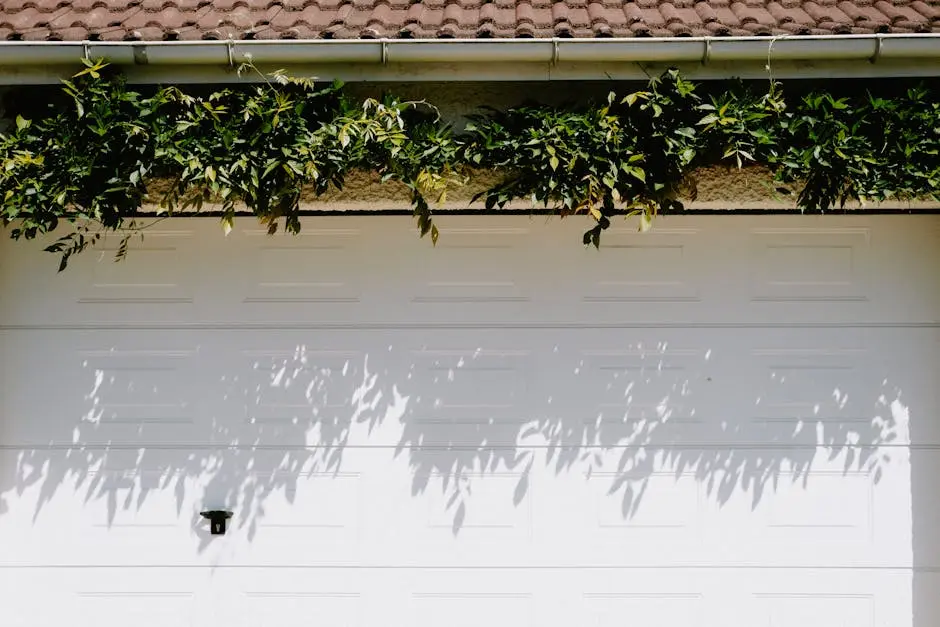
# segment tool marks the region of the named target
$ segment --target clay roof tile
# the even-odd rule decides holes
[[[3,0],[0,4],[0,39],[56,40],[191,39],[230,37],[247,39],[396,37],[411,38],[537,37],[746,36],[757,34],[839,34],[885,32],[940,32],[940,0],[458,0]]]

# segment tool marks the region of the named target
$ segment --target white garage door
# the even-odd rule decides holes
[[[520,217],[442,217],[439,246],[417,240],[409,217],[310,218],[299,237],[267,237],[246,219],[225,239],[214,220],[180,220],[149,234],[120,265],[88,253],[56,276],[55,259],[29,244],[0,243],[0,625],[11,626],[175,627],[179,626],[570,627],[934,627],[940,618],[935,600],[940,562],[933,484],[937,475],[940,217],[705,216],[661,218],[651,233],[609,232],[601,252],[580,248],[580,222]],[[227,535],[211,536],[197,512],[213,507],[235,512]]]

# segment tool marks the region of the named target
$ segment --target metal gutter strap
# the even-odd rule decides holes
[[[451,40],[412,40],[390,39],[360,40],[215,40],[156,42],[127,41],[115,42],[82,41],[66,42],[0,42],[0,67],[76,64],[83,58],[103,58],[116,65],[207,66],[233,66],[249,60],[259,64],[372,64],[379,65],[416,63],[435,64],[533,63],[537,64],[622,62],[627,63],[664,63],[697,62],[704,64],[727,62],[808,61],[860,61],[940,59],[940,33],[813,36],[666,38]]]

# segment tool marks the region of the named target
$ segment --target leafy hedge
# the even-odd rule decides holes
[[[351,101],[338,84],[324,86],[276,72],[254,87],[227,88],[199,95],[168,86],[145,94],[128,86],[119,73],[102,63],[87,62],[85,68],[62,86],[68,97],[32,120],[17,116],[15,129],[0,138],[0,217],[14,239],[32,239],[67,223],[67,232],[46,250],[61,254],[60,271],[71,256],[95,244],[105,232],[118,232],[123,238],[118,258],[126,253],[128,239],[145,228],[134,217],[145,203],[159,203],[161,216],[200,209],[209,201],[221,207],[223,228],[230,230],[238,207],[247,207],[273,234],[281,225],[289,232],[300,231],[300,199],[307,190],[319,195],[340,187],[353,170],[370,169],[408,186],[420,233],[438,241],[430,205],[443,200],[448,188],[460,184],[467,168],[491,168],[507,174],[502,181],[480,195],[488,208],[501,208],[518,198],[556,209],[560,215],[585,213],[594,221],[583,241],[596,247],[614,215],[639,215],[646,226],[655,214],[683,207],[679,199],[695,187],[689,173],[702,166],[759,164],[768,167],[780,183],[798,184],[797,208],[821,212],[851,200],[940,198],[940,99],[926,88],[913,88],[898,97],[883,98],[866,95],[840,98],[815,92],[788,102],[774,81],[765,91],[730,82],[707,98],[673,69],[650,81],[646,89],[577,109],[529,106],[478,114],[458,134],[441,122],[432,104],[394,99]],[[169,181],[158,199],[148,194],[154,180]]]

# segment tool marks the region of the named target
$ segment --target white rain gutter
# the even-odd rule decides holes
[[[59,67],[76,67],[83,58],[102,59],[124,67],[135,81],[166,80],[176,75],[188,80],[218,81],[233,80],[232,69],[249,59],[259,67],[312,68],[350,80],[471,80],[475,77],[493,80],[532,80],[645,77],[648,68],[671,65],[693,67],[691,74],[706,78],[764,75],[769,64],[777,76],[830,77],[837,76],[940,75],[940,34],[917,34],[692,38],[417,40],[388,39],[366,40],[215,40],[160,42],[0,42],[0,83],[27,82],[29,76],[40,77]]]

